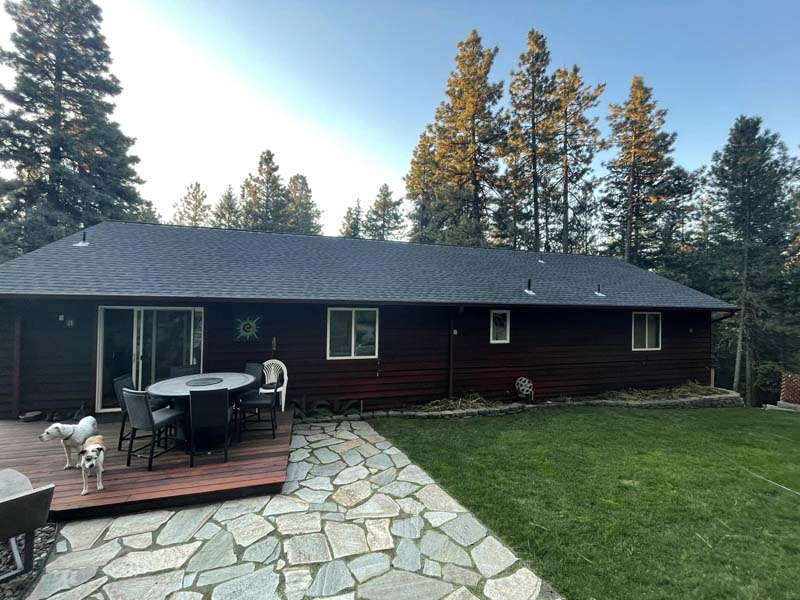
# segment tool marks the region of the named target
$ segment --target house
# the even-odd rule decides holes
[[[288,399],[356,401],[373,410],[434,399],[471,389],[493,399],[513,398],[516,377],[532,378],[538,399],[628,387],[655,387],[695,380],[708,384],[711,374],[711,333],[714,314],[733,312],[735,307],[655,274],[608,257],[526,252],[106,221],[0,266],[0,417],[10,417],[32,409],[67,410],[82,405],[99,412],[115,410],[112,378],[130,372],[141,388],[168,375],[171,366],[199,363],[204,371],[241,371],[245,362],[276,357],[287,363],[290,375]]]

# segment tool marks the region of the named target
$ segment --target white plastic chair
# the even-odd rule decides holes
[[[280,387],[276,389],[276,393],[280,393],[281,410],[284,411],[286,395],[288,384],[288,371],[284,363],[276,359],[271,359],[263,362],[264,382],[264,387],[260,388],[260,393],[272,393],[269,383],[274,383],[280,380],[281,376],[283,381]]]

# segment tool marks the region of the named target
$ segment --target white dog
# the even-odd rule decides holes
[[[64,470],[73,467],[71,455],[74,448],[77,452],[82,448],[84,443],[88,438],[97,434],[97,423],[94,417],[88,416],[80,420],[77,425],[56,423],[48,427],[39,437],[40,441],[47,441],[53,439],[57,439],[61,441],[67,460]],[[76,457],[75,468],[79,466],[77,455]]]
[[[88,478],[92,469],[95,469],[97,484],[97,490],[101,492],[104,488],[102,478],[104,461],[104,457],[106,449],[105,441],[102,435],[90,436],[84,443],[83,448],[79,453],[80,459],[80,466],[82,471],[83,487],[81,495],[85,495],[89,493],[88,484]]]

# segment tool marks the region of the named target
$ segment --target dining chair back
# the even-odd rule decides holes
[[[146,392],[125,388],[123,391],[123,396],[127,409],[129,420],[133,429],[139,429],[148,431],[152,431],[154,423],[153,414],[150,405],[148,401]]]
[[[14,567],[9,571],[0,575],[0,581],[5,581],[22,573],[31,571],[34,563],[34,545],[36,529],[46,526],[55,487],[52,483],[39,488],[24,490],[12,495],[0,498],[0,539],[7,540]],[[17,542],[17,536],[24,534],[24,559],[20,554]]]
[[[194,467],[194,457],[196,453],[222,447],[224,455],[224,462],[227,462],[230,433],[231,411],[229,407],[229,392],[225,389],[220,390],[191,390],[189,403],[190,467]]]
[[[262,393],[270,393],[274,392],[280,395],[281,410],[284,411],[287,390],[288,386],[288,371],[285,364],[281,361],[276,359],[270,359],[263,363],[264,382],[262,388]],[[276,390],[271,384],[278,383]]]
[[[245,364],[244,373],[253,376],[255,380],[253,384],[250,386],[250,389],[258,389],[261,385],[262,380],[264,375],[263,364],[256,362],[247,362]]]
[[[113,384],[116,398],[122,412],[125,413],[127,409],[123,392],[124,389],[134,390],[134,383],[133,385],[132,375],[129,373],[113,379]]]
[[[199,374],[200,372],[200,364],[195,364],[193,365],[187,365],[170,367],[170,378],[174,378],[183,376]]]
[[[146,448],[149,448],[148,459],[148,471],[152,469],[153,459],[175,448],[174,442],[170,447],[169,440],[176,441],[176,435],[170,435],[184,419],[183,411],[172,408],[163,408],[154,412],[146,392],[133,390],[125,388],[123,394],[131,426],[127,456],[126,465],[130,467],[132,455]],[[141,430],[149,432],[148,443],[134,450],[134,442],[143,437],[136,434]],[[154,454],[155,447],[163,444],[164,450]]]

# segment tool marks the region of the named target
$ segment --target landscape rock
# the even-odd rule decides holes
[[[163,546],[180,543],[184,543],[190,540],[195,534],[218,509],[218,505],[208,505],[194,508],[186,509],[176,512],[161,531],[156,540],[159,545]]]
[[[399,570],[393,570],[371,580],[359,587],[359,596],[367,600],[439,600],[453,590],[453,586],[447,582],[422,576],[411,572]]]
[[[374,553],[365,554],[354,559],[348,562],[347,565],[353,575],[360,584],[372,578],[385,572],[390,569],[390,557],[384,553],[372,552]]]
[[[174,571],[154,576],[138,577],[109,583],[103,587],[103,591],[110,600],[162,600],[172,593],[180,589],[182,585],[183,571]]]
[[[163,510],[148,512],[122,516],[113,520],[106,534],[105,539],[109,540],[120,537],[133,535],[145,532],[151,532],[156,530],[172,516],[174,512]]]
[[[521,568],[513,574],[508,576],[496,579],[491,579],[485,583],[483,593],[491,600],[534,600],[538,595],[540,591],[542,582],[540,578],[527,568]]]
[[[159,571],[176,569],[182,566],[188,559],[200,546],[202,542],[195,542],[148,551],[131,552],[108,563],[103,569],[104,573],[116,579],[154,573]]]
[[[69,522],[63,525],[58,533],[68,541],[72,550],[76,551],[89,548],[96,542],[111,523],[113,519],[106,518],[88,520]]]
[[[311,586],[307,591],[307,595],[312,596],[331,596],[354,585],[354,580],[344,561],[336,560],[327,563],[320,568],[315,577]]]
[[[328,522],[325,526],[325,533],[328,539],[329,544],[335,558],[339,558],[368,552],[368,547],[363,529],[357,525],[344,523],[332,522]]]
[[[217,585],[212,592],[211,600],[279,600],[277,590],[280,580],[280,576],[268,567],[243,576]]]
[[[310,564],[330,561],[332,558],[330,550],[325,536],[320,533],[312,533],[314,534],[300,535],[288,539],[284,541],[284,551],[289,564],[294,565]]]
[[[503,571],[515,563],[517,559],[514,554],[499,542],[496,538],[489,536],[471,551],[471,555],[474,561],[475,565],[484,577],[489,578]]]
[[[191,558],[186,568],[187,572],[192,572],[210,570],[227,566],[236,562],[236,555],[234,549],[234,539],[232,534],[225,530],[220,530],[217,534],[204,544],[202,548]]]

